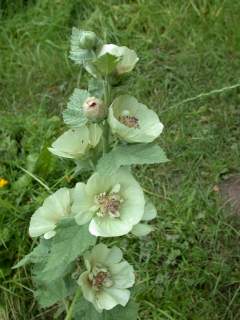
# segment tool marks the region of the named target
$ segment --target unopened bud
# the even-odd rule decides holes
[[[90,31],[84,31],[80,36],[79,44],[82,49],[94,49],[92,48],[96,45],[97,39],[97,37],[95,33]]]
[[[86,117],[90,120],[96,122],[94,121],[99,121],[105,118],[106,116],[106,108],[103,101],[95,97],[88,97],[85,101],[83,105],[83,110]]]

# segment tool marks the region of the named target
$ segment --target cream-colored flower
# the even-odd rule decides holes
[[[108,53],[119,58],[119,61],[116,66],[116,73],[120,75],[132,71],[139,59],[136,54],[135,51],[128,48],[124,46],[120,47],[116,45],[112,44],[107,44],[103,45],[98,55],[98,57],[100,57]]]
[[[139,223],[143,215],[145,202],[143,192],[140,186],[129,171],[125,168],[121,168],[114,174],[110,176],[102,176],[96,173],[91,176],[86,185],[83,183],[79,183],[75,186],[73,194],[73,204],[72,209],[75,215],[76,222],[80,225],[90,222],[89,229],[90,233],[96,236],[108,237],[119,236],[126,234],[131,231],[131,230],[135,224]]]
[[[81,287],[84,298],[93,304],[97,311],[101,312],[104,310],[110,310],[119,304],[125,307],[128,302],[130,297],[130,291],[126,290],[134,285],[135,279],[133,267],[127,262],[122,260],[122,251],[117,247],[109,248],[103,244],[99,244],[84,256],[84,259],[87,270],[82,274],[78,280],[78,283]]]
[[[136,98],[128,95],[121,95],[115,99],[109,109],[108,121],[111,128],[112,132],[118,136],[122,139],[130,143],[147,143],[151,142],[157,138],[161,133],[163,129],[163,124],[159,120],[157,114],[153,111],[149,109],[145,105],[138,102]]]
[[[71,129],[66,132],[62,135],[53,143],[51,148],[48,148],[50,152],[60,157],[78,159],[82,159],[86,154],[88,150],[95,147],[99,142],[102,135],[102,129],[96,124],[91,124],[88,126],[83,126],[77,129]]]
[[[71,194],[71,190],[66,188],[61,188],[53,194],[46,198],[42,206],[38,209],[34,213],[31,218],[29,229],[29,233],[31,237],[37,237],[43,235],[45,239],[49,239],[53,237],[56,233],[54,230],[58,222],[62,219],[68,217],[72,215],[71,208],[72,201]]]

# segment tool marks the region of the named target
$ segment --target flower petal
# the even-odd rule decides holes
[[[96,295],[96,302],[97,308],[101,310],[105,309],[106,310],[110,310],[114,308],[118,303],[118,301],[111,295],[106,292],[102,290]]]
[[[153,232],[153,227],[150,225],[142,223],[139,223],[137,224],[132,228],[131,233],[132,233],[136,236],[140,237],[148,235],[152,230]]]
[[[135,276],[133,267],[126,261],[123,261],[123,262],[115,264],[112,264],[109,268],[114,281],[114,287],[122,289],[124,289],[132,287],[135,281]]]
[[[149,221],[154,219],[157,215],[157,211],[153,203],[148,199],[146,199],[145,202],[144,213],[142,219],[144,221]]]
[[[76,159],[82,156],[85,152],[88,146],[89,142],[89,132],[87,127],[85,126],[80,127],[82,128],[75,129],[71,129],[67,131],[62,135],[52,144],[52,148],[49,148],[49,151],[56,155],[60,156],[61,157],[72,158],[76,158]]]
[[[87,270],[86,272],[82,273],[79,278],[77,282],[78,284],[82,289],[83,295],[85,299],[92,303],[96,302],[95,301],[95,293],[91,286],[89,280],[88,281],[88,276],[89,274]]]
[[[123,221],[117,218],[116,219],[109,217],[94,217],[91,221],[89,227],[89,232],[94,235],[96,236],[107,237],[121,236],[130,232],[132,226],[133,225],[124,223]]]
[[[29,233],[31,237],[36,237],[48,233],[45,237],[51,237],[54,235],[49,232],[54,230],[57,224],[61,219],[70,215],[71,213],[70,207],[71,203],[71,193],[69,189],[65,188],[61,188],[53,194],[47,198],[45,200],[43,204],[39,209],[35,211],[30,220]]]
[[[77,183],[74,188],[72,194],[73,201],[72,208],[72,212],[77,215],[81,214],[82,213],[90,211],[90,210],[93,205],[93,203],[94,199],[87,193],[86,189],[86,185],[83,183]]]
[[[113,287],[109,288],[104,288],[104,294],[109,296],[107,297],[111,297],[114,302],[115,300],[115,305],[119,304],[123,306],[124,307],[126,306],[129,300],[130,296],[130,291],[126,289],[120,289]],[[102,299],[105,300],[107,302],[111,302],[109,298],[107,299]],[[110,307],[110,304],[111,303],[104,305]],[[104,308],[105,309],[109,310],[110,309]],[[102,296],[102,293],[101,294]]]

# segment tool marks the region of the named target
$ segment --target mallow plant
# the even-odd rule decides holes
[[[77,182],[73,188],[63,187],[48,196],[30,218],[29,233],[37,245],[14,268],[30,264],[34,288],[34,296],[42,307],[56,306],[55,318],[75,319],[112,320],[120,319],[129,320],[137,319],[137,305],[131,290],[136,280],[133,266],[124,259],[124,252],[119,247],[109,245],[117,242],[117,237],[141,237],[148,235],[154,228],[152,221],[157,215],[155,206],[145,194],[139,182],[134,176],[131,165],[162,163],[167,161],[165,153],[156,142],[164,127],[155,112],[132,96],[129,91],[125,92],[121,84],[125,81],[126,77],[134,68],[139,59],[135,52],[127,47],[104,43],[94,32],[72,29],[70,58],[89,74],[88,86],[74,89],[63,113],[63,119],[66,125],[66,131],[49,146],[49,150],[54,156],[71,159],[76,166],[75,171]],[[86,181],[81,181],[81,176],[88,177]]]

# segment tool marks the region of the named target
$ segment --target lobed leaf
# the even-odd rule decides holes
[[[71,40],[70,59],[74,61],[76,64],[80,64],[82,65],[87,62],[90,61],[96,57],[96,56],[93,50],[84,49],[80,48],[80,39],[81,33],[83,33],[85,32],[77,29],[78,28],[73,28],[72,31]]]
[[[86,124],[87,120],[87,119],[83,112],[82,107],[84,103],[88,96],[89,96],[88,91],[76,88],[73,93],[67,105],[67,109],[63,112],[63,116],[64,122],[72,128],[79,128]]]
[[[126,145],[118,146],[108,153],[103,156],[98,162],[97,167],[97,171],[102,175],[112,175],[116,171],[122,166],[129,166],[135,164],[144,164],[163,163],[168,161],[167,157],[166,157],[165,153],[160,146],[152,144],[138,144],[134,145]]]
[[[73,294],[76,289],[77,285],[76,286],[76,281],[72,280],[70,276],[68,276],[64,278],[60,278],[54,281],[38,283],[38,287],[36,291],[34,293],[35,298],[37,299],[39,304],[43,307],[48,307],[63,299],[72,294]]]
[[[71,219],[65,219],[61,221],[56,229],[56,236],[52,239],[51,250],[48,260],[45,267],[42,272],[41,279],[44,280],[50,280],[52,281],[65,274],[69,266],[77,257],[82,255],[88,248],[96,243],[96,238],[89,233],[88,229],[88,225],[80,226],[76,224],[75,220]]]
[[[48,256],[50,247],[51,240],[49,240],[41,239],[39,245],[34,248],[32,252],[31,252],[19,261],[13,268],[14,269],[18,268],[31,263],[39,263],[41,262]]]

